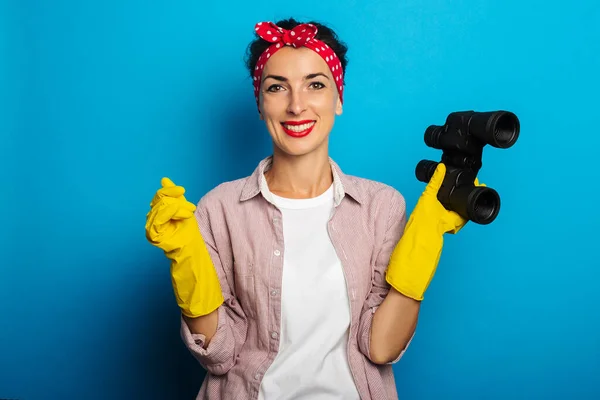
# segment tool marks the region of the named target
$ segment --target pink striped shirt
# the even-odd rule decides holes
[[[191,333],[186,323],[181,319],[181,336],[186,346],[208,373],[196,399],[257,399],[261,379],[275,358],[279,345],[283,251],[284,242],[280,211],[271,202],[263,174],[271,166],[272,158],[268,157],[261,161],[251,176],[219,185],[204,196],[197,205],[196,217],[219,277],[225,302],[218,310],[218,330],[205,350],[204,335]],[[382,183],[344,174],[336,163],[330,159],[334,183],[334,212],[328,224],[328,230],[335,249],[341,260],[347,282],[351,319],[347,350],[351,373],[362,400],[398,399],[391,365],[399,360],[406,349],[392,363],[381,365],[373,363],[370,357],[370,330],[374,313],[388,292],[389,286],[385,280],[385,272],[390,255],[403,232],[406,221],[406,209],[404,197],[395,189]]]

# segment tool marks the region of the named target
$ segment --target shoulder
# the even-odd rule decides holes
[[[221,183],[204,194],[197,203],[195,215],[203,235],[205,238],[213,236],[222,238],[228,236],[227,222],[228,218],[232,218],[237,219],[242,211],[240,207],[240,195],[245,183],[248,178],[243,178]]]
[[[372,230],[375,236],[386,235],[390,232],[394,232],[399,234],[402,230],[407,218],[406,214],[407,210],[405,198],[401,192],[389,184],[371,179],[350,175],[345,175],[343,179],[346,192],[357,201],[355,211],[355,215],[360,216],[367,228]]]
[[[383,182],[356,176],[345,175],[344,180],[347,193],[356,200],[353,208],[353,215],[361,220],[365,228],[374,241],[374,243],[382,243],[389,238],[399,238],[403,230],[406,223],[406,202],[402,193],[397,189],[391,185]]]
[[[362,202],[364,204],[371,207],[383,207],[387,208],[391,206],[403,212],[406,207],[406,202],[404,197],[400,191],[389,184],[375,180],[352,175],[346,175],[346,179]]]
[[[209,207],[226,202],[239,201],[242,191],[249,177],[247,177],[221,183],[204,194],[198,202],[198,206]]]
[[[265,168],[271,160],[271,157],[266,157],[258,164],[250,175],[221,183],[206,193],[198,202],[198,207],[202,209],[215,210],[223,211],[228,208],[237,206],[254,197],[259,194],[260,190],[259,178]]]
[[[246,183],[250,177],[246,177],[221,183],[203,195],[201,199],[197,202],[197,207],[202,210],[207,211],[215,210],[234,203],[238,203],[243,189],[245,187]]]

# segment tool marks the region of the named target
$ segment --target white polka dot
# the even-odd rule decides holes
[[[320,49],[319,48],[315,48],[316,51],[319,52],[320,52]]]
[[[277,40],[277,37],[273,37],[272,40],[275,41]]]
[[[327,56],[325,60],[328,62],[329,62],[329,56]]]
[[[280,46],[280,43],[277,43],[276,46],[276,48],[280,48],[281,44]]]
[[[321,50],[325,51],[325,47],[321,47]]]
[[[259,22],[258,25],[262,25],[262,22]]]
[[[268,35],[271,35],[272,33],[269,29],[267,32]]]
[[[268,55],[265,57],[269,58],[270,56],[270,54],[266,54]]]
[[[290,34],[292,35],[290,36],[295,36],[295,32],[293,31],[292,30]]]

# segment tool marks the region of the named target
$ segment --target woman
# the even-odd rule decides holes
[[[384,184],[344,174],[328,153],[329,136],[336,116],[342,113],[347,48],[330,28],[316,23],[301,24],[292,19],[275,23],[258,23],[255,28],[258,37],[249,47],[248,67],[252,78],[259,114],[273,140],[273,154],[261,161],[251,176],[222,184],[205,195],[196,207],[184,198],[184,189],[166,178],[152,201],[146,227],[147,240],[163,250],[171,261],[172,283],[182,314],[181,333],[186,345],[208,373],[197,398],[205,399],[397,399],[392,364],[400,358],[414,334],[421,300],[438,264],[444,233],[459,231],[467,221],[447,210],[435,199],[446,169],[440,163],[407,223],[404,197],[396,190]]]

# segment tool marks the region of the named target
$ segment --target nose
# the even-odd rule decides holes
[[[304,96],[302,92],[297,90],[290,90],[290,94],[289,96],[288,103],[287,112],[294,115],[299,115],[306,110],[306,102]]]

